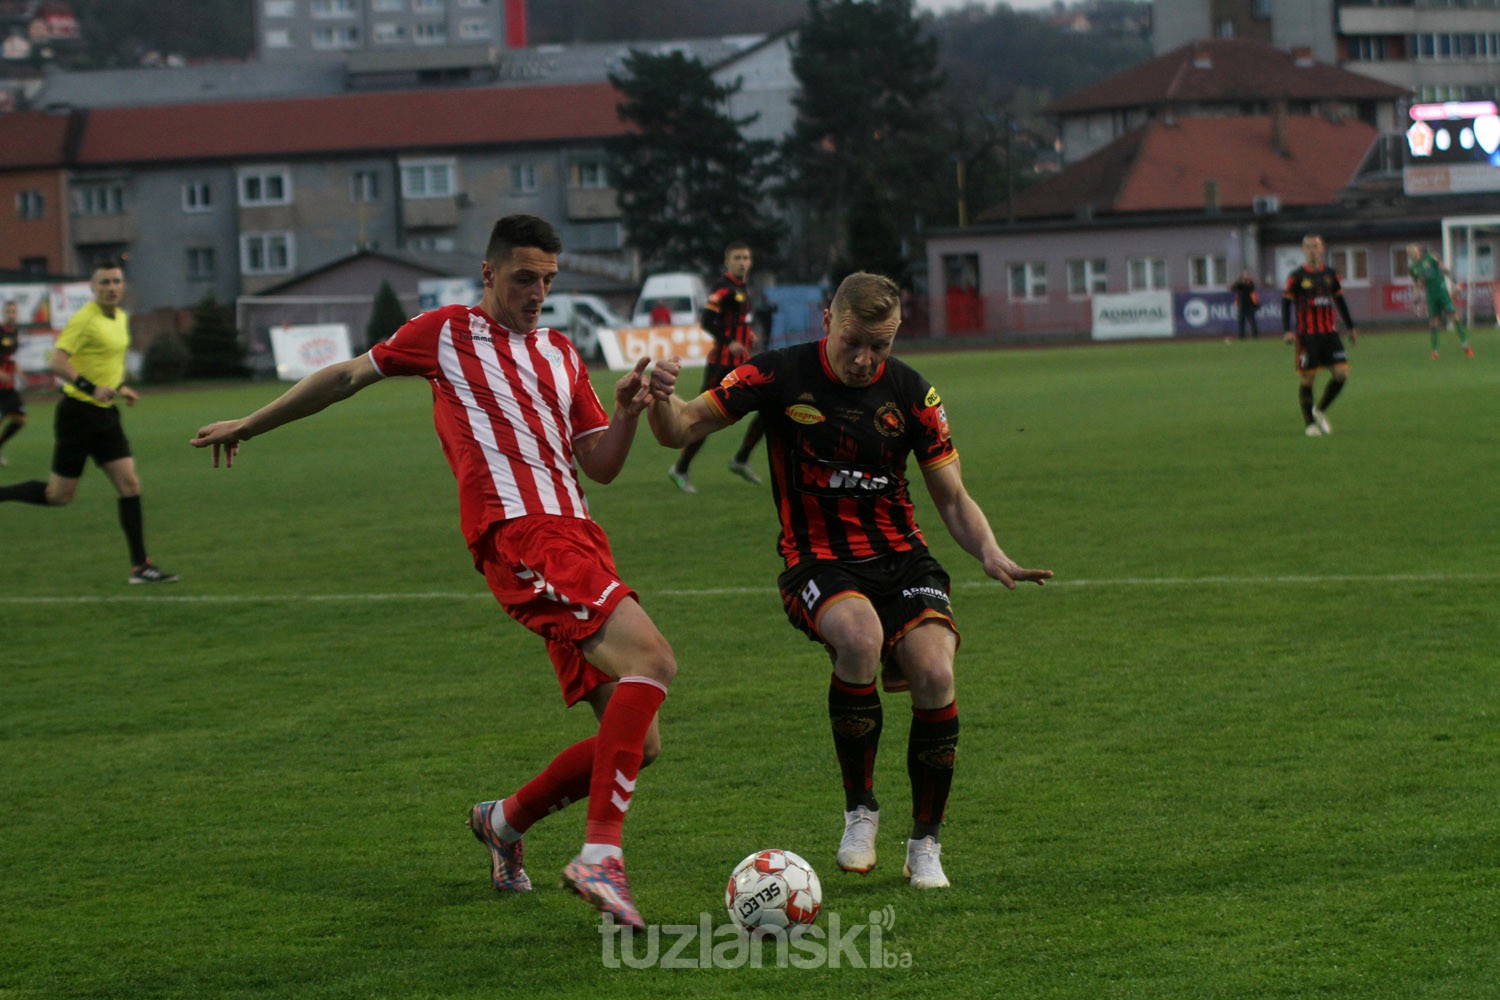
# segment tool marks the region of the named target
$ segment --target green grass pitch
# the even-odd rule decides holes
[[[1325,440],[1302,436],[1289,348],[1274,340],[906,355],[943,393],[969,488],[1018,562],[1057,571],[1051,585],[1007,593],[955,547],[917,485],[918,517],[955,580],[962,740],[944,845],[951,890],[918,894],[903,885],[905,696],[890,696],[877,784],[886,816],[879,866],[865,878],[836,871],[841,802],[826,721],[827,657],[785,623],[775,591],[774,515],[765,494],[725,472],[734,431],[710,441],[693,469],[699,495],[677,494],[645,423],[621,479],[589,492],[623,572],[676,650],[681,672],[662,711],[663,758],[643,773],[626,829],[627,863],[646,919],[661,925],[723,924],[722,891],[732,865],[755,848],[784,847],[805,855],[824,877],[825,918],[865,927],[857,960],[749,965],[687,945],[677,956],[613,968],[593,913],[555,883],[582,838],[581,806],[542,822],[526,841],[536,893],[501,899],[488,888],[485,854],[462,823],[472,801],[504,795],[592,725],[584,710],[564,711],[539,641],[503,616],[468,563],[423,384],[401,379],[246,445],[231,471],[186,444],[199,424],[248,411],[280,390],[271,385],[151,392],[125,416],[143,478],[150,550],[182,583],[131,588],[111,490],[92,468],[69,510],[0,504],[5,571],[0,604],[0,998],[790,997],[1225,998],[1467,998],[1500,996],[1500,614],[1500,335],[1481,329],[1472,362],[1453,343],[1432,363],[1423,330],[1366,336]],[[46,474],[52,405],[34,399],[32,425],[7,447],[6,483]],[[869,968],[870,914],[879,914],[881,967]]]

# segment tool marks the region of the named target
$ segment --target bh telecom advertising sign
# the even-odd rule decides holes
[[[1233,293],[1225,292],[1174,293],[1173,310],[1175,331],[1182,336],[1199,336],[1236,335],[1238,331],[1238,314]],[[1261,301],[1256,311],[1257,326],[1260,331],[1274,331],[1279,333],[1281,296],[1273,289],[1261,289]]]

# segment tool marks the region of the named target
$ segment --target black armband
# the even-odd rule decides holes
[[[94,383],[80,374],[74,378],[72,385],[80,391],[88,395],[92,396],[96,387]]]

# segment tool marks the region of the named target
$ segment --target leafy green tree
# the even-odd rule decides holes
[[[246,370],[243,364],[238,332],[234,325],[227,307],[219,304],[211,293],[194,307],[193,322],[187,337],[186,349],[188,354],[187,375],[198,378],[222,378],[243,376]]]
[[[611,75],[611,80],[624,96],[618,112],[635,130],[611,144],[611,167],[623,218],[632,242],[650,269],[701,271],[719,265],[725,243],[738,238],[750,244],[761,267],[774,264],[784,230],[768,206],[767,192],[775,160],[774,142],[745,139],[741,130],[755,118],[732,118],[725,107],[739,85],[720,85],[701,63],[676,52],[664,56],[634,51],[624,60],[624,73]]]
[[[367,323],[366,332],[367,347],[372,347],[387,339],[406,322],[408,318],[396,292],[388,281],[382,281],[373,303],[371,315]]]
[[[890,269],[892,261],[903,260],[902,242],[915,234],[920,221],[912,199],[951,169],[948,150],[940,145],[936,97],[942,85],[937,43],[914,13],[912,0],[809,0],[807,16],[792,46],[792,69],[800,84],[796,123],[781,147],[787,174],[785,191],[801,205],[807,223],[804,269],[813,274],[824,268],[833,281],[854,268]]]

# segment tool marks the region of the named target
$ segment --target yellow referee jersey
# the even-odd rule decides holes
[[[124,383],[126,354],[130,342],[128,317],[124,309],[117,306],[112,317],[105,314],[97,302],[91,301],[76,312],[66,325],[55,346],[70,355],[71,362],[80,375],[94,384],[117,388]],[[111,404],[101,403],[71,384],[65,384],[62,391],[72,398],[107,409]]]

